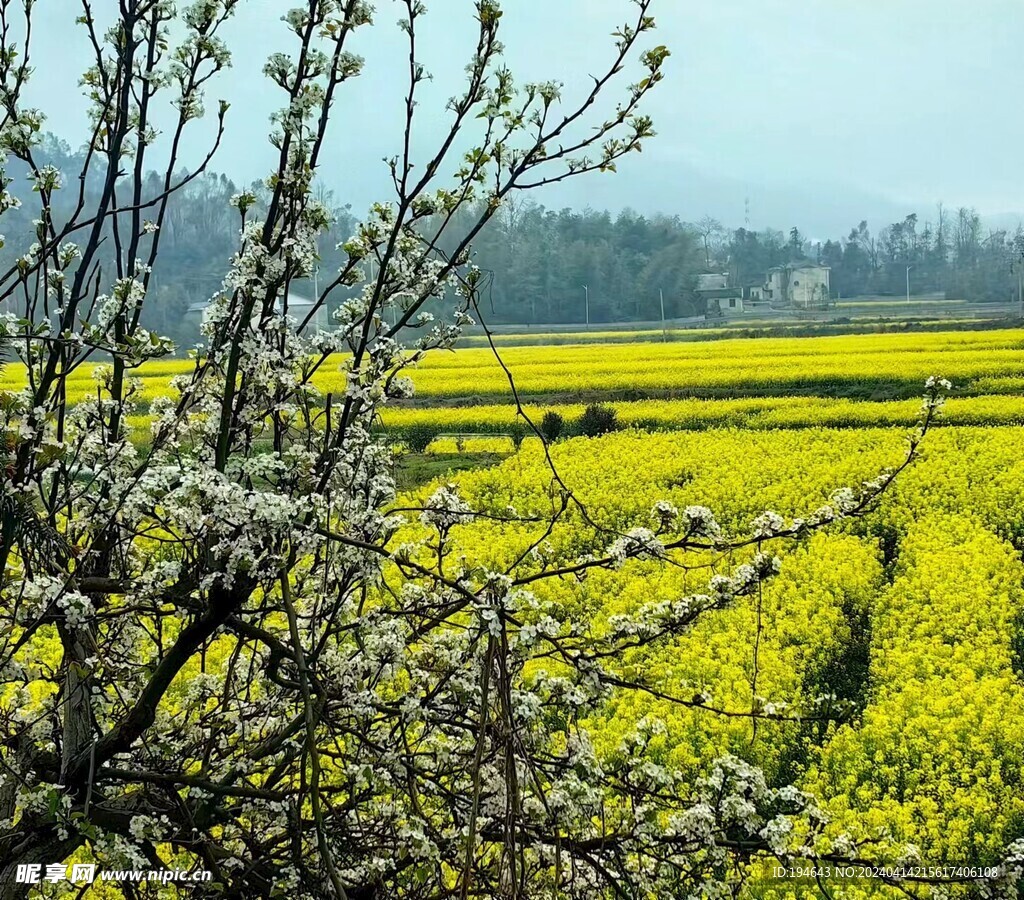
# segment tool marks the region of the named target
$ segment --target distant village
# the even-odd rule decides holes
[[[695,292],[703,302],[703,311],[700,317],[712,319],[786,310],[806,310],[825,309],[831,305],[830,266],[804,260],[770,268],[762,279],[741,281],[728,273],[707,273],[698,275]],[[284,306],[279,298],[275,303],[275,311],[279,313],[285,309],[306,327],[318,332],[328,327],[328,317],[324,307],[313,311],[316,304],[312,298],[289,290]],[[209,301],[204,300],[189,305],[187,315],[196,328]]]
[[[739,283],[728,273],[711,273],[698,275],[696,293],[705,301],[705,312],[710,317],[746,315],[760,311],[787,309],[811,309],[826,308],[830,302],[830,267],[809,261],[799,261],[769,269],[763,281]]]

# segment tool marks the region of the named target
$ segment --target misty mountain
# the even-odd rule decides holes
[[[881,224],[896,221],[917,210],[925,220],[935,204],[930,198],[917,203],[897,203],[880,194],[839,182],[789,181],[780,175],[777,179],[757,181],[712,174],[684,161],[658,158],[657,150],[620,167],[625,177],[595,177],[583,183],[554,186],[549,193],[537,192],[537,199],[549,207],[569,206],[619,210],[628,208],[648,216],[669,211],[690,222],[709,214],[730,228],[745,227],[754,230],[799,226],[813,241],[844,236],[862,219]]]

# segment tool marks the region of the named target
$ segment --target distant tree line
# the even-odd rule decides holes
[[[738,285],[761,284],[769,267],[807,259],[830,266],[833,296],[903,294],[909,265],[913,293],[940,293],[974,302],[1009,301],[1015,297],[1024,249],[1024,231],[986,230],[974,209],[948,210],[940,204],[930,221],[913,214],[874,233],[863,220],[842,240],[810,241],[795,227],[789,231],[736,229],[730,231],[708,215],[691,224],[676,216],[571,209],[551,210],[533,202],[514,201],[505,205],[476,238],[474,260],[487,278],[483,312],[490,323],[532,326],[585,322],[588,312],[591,323],[660,320],[700,315],[704,304],[694,292],[698,274],[705,271],[728,272]],[[228,200],[243,187],[263,199],[268,192],[262,183],[240,186],[224,175],[207,173],[195,178],[173,198],[160,225],[161,255],[151,282],[152,303],[145,305],[143,324],[188,347],[197,339],[199,315],[187,311],[217,293],[237,240],[237,224]],[[39,211],[26,190],[29,174],[13,161],[7,172],[10,193],[24,202],[8,213],[8,234],[0,251],[0,265],[5,271],[31,249]],[[328,281],[346,255],[340,247],[356,228],[356,216],[321,186],[318,197],[333,211],[333,225],[320,242],[321,270]],[[38,165],[50,163],[64,171],[79,170],[82,154],[49,135],[38,155]],[[113,271],[119,244],[117,223],[108,226],[98,264],[104,273]],[[80,185],[68,185],[55,195],[54,216],[71,216],[78,201]],[[154,198],[162,191],[159,177],[147,175],[143,195]],[[459,228],[448,228],[440,245],[455,247]],[[102,184],[81,185],[87,202],[100,192]],[[311,296],[317,285],[293,285],[296,294]],[[477,220],[472,208],[457,213],[468,223]],[[3,308],[17,310],[17,297],[10,297]],[[334,307],[348,295],[339,291]]]
[[[758,232],[743,228],[729,231],[710,216],[693,223],[662,215],[646,217],[627,210],[614,217],[605,211],[550,210],[531,204],[507,209],[493,221],[477,243],[476,263],[493,274],[493,321],[533,324],[583,322],[588,294],[591,322],[658,320],[662,294],[667,318],[703,314],[703,303],[693,294],[699,272],[728,272],[737,285],[761,285],[769,268],[808,259],[831,267],[832,296],[903,295],[909,272],[913,294],[936,293],[973,302],[1006,302],[1015,298],[1024,255],[1024,230],[985,230],[975,209],[960,208],[952,212],[939,205],[933,223],[913,214],[874,233],[863,220],[842,240],[810,241],[795,227],[786,233],[771,228]]]
[[[1024,229],[985,229],[976,210],[962,207],[952,212],[940,204],[933,220],[922,221],[916,212],[873,233],[865,220],[860,222],[844,239],[809,242],[795,227],[787,234],[770,229],[758,233],[741,228],[727,234],[721,227],[716,233],[714,261],[744,284],[756,283],[768,268],[794,261],[811,260],[831,267],[830,279],[833,296],[904,295],[909,267],[913,294],[942,293],[949,297],[974,302],[1006,302],[1015,298],[1024,254]]]
[[[922,222],[917,214],[909,214],[904,220],[884,227],[874,237],[864,220],[842,241],[826,241],[818,250],[820,261],[832,267],[832,287],[844,295],[881,294],[902,294],[906,288],[907,266],[911,267],[912,291],[917,292],[943,292],[949,297],[976,302],[1008,301],[1015,295],[1024,249],[1024,230],[984,229],[977,211],[962,207],[952,212],[939,204],[934,220]]]
[[[197,176],[169,199],[163,219],[152,224],[159,234],[160,254],[150,282],[150,296],[141,313],[142,326],[169,337],[181,346],[191,346],[198,338],[199,313],[188,314],[189,306],[204,303],[220,289],[238,243],[238,211],[230,206],[230,198],[244,188],[257,194],[259,208],[269,193],[263,182],[240,186],[223,174],[205,173]],[[31,251],[37,239],[39,200],[31,194],[29,168],[11,157],[6,166],[9,193],[22,204],[6,213],[6,235],[0,248],[0,270],[6,271]],[[337,246],[350,237],[357,223],[347,208],[333,203],[330,192],[322,189],[318,198],[333,209],[333,225],[319,243],[324,274],[336,272],[346,254]],[[122,247],[121,237],[130,230],[130,212],[111,218],[103,230],[103,238],[90,282],[105,283],[116,270],[115,261]],[[58,228],[73,215],[79,203],[95,205],[104,188],[98,176],[84,184],[66,184],[53,194],[52,214]],[[36,166],[52,165],[63,172],[81,171],[84,154],[49,134],[36,154]],[[144,204],[163,192],[163,178],[152,172],[145,176],[143,191]],[[0,311],[19,312],[19,291],[0,305]],[[126,178],[119,206],[125,206],[133,182]],[[141,212],[143,220],[155,218],[155,206],[145,206]],[[312,294],[313,285],[295,287],[298,294]]]
[[[589,299],[590,322],[651,321],[660,319],[663,296],[665,317],[676,318],[704,312],[693,293],[697,274],[706,269],[699,233],[677,216],[654,215],[648,218],[627,209],[615,216],[606,211],[563,209],[555,212],[535,203],[513,203],[503,208],[476,240],[474,262],[491,277],[485,313],[490,321],[531,325],[550,323],[584,323]]]

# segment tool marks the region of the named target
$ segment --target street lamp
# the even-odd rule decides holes
[[[590,317],[589,316],[589,288],[587,284],[583,284],[582,286],[585,292],[586,320],[586,328],[589,332]]]
[[[906,268],[906,300],[907,304],[910,304],[910,290],[909,273],[913,267],[913,265],[908,265]]]
[[[1022,250],[1019,255],[1017,260],[1011,263],[1011,274],[1016,274],[1018,283],[1018,318],[1024,318],[1024,250]]]

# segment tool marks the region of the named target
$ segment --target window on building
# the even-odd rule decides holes
[[[793,287],[799,286],[800,283],[799,280],[794,280],[793,285],[795,286]]]
[[[735,308],[736,306],[736,299],[734,298],[730,298],[729,301],[729,307],[731,308]]]

